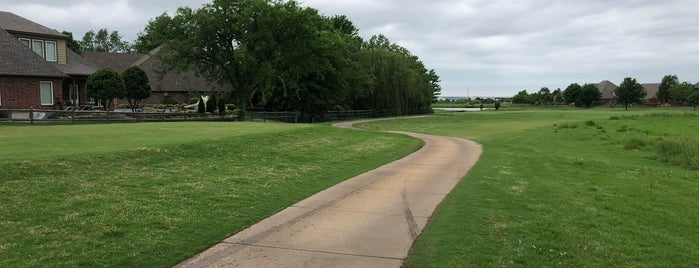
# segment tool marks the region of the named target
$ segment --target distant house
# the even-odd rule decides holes
[[[615,92],[619,87],[613,83],[607,80],[605,80],[599,83],[595,84],[594,84],[597,88],[602,94],[602,96],[600,100],[600,103],[614,103],[615,101]]]
[[[52,109],[61,108],[70,103],[78,105],[89,101],[84,92],[87,77],[96,70],[87,64],[82,57],[67,48],[68,37],[55,30],[46,27],[11,13],[0,11],[0,109],[26,109],[30,108],[45,109]]]
[[[135,53],[115,53],[85,52],[84,57],[93,66],[100,68],[108,67],[121,72],[132,66],[137,66],[144,70],[148,76],[152,88],[151,97],[143,101],[144,104],[158,104],[175,102],[180,103],[187,103],[189,100],[189,92],[209,92],[222,90],[221,86],[210,82],[196,75],[192,72],[178,73],[168,73],[161,77],[157,72],[160,62],[156,56],[159,52],[161,48],[157,48],[147,54]]]
[[[664,102],[665,101],[657,97],[657,94],[659,90],[660,83],[643,83],[642,86],[647,95],[646,94],[646,99],[648,104],[659,104]]]

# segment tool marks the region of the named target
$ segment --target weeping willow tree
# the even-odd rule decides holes
[[[422,114],[431,112],[431,104],[435,96],[441,89],[438,84],[439,78],[433,70],[428,70],[417,56],[411,54],[407,49],[392,43],[383,34],[373,37],[365,43],[362,52],[362,64],[370,73],[373,77],[373,81],[367,92],[370,96],[371,107],[376,110],[392,110],[394,115]]]

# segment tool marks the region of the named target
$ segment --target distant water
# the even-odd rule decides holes
[[[479,108],[432,108],[435,110],[452,111],[459,112],[476,111],[481,111],[481,109]],[[487,110],[485,107],[483,110]]]

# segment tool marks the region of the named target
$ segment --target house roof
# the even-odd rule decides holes
[[[3,29],[9,32],[28,34],[52,37],[63,39],[68,37],[59,32],[14,14],[9,12],[0,11],[0,29]]]
[[[122,72],[132,65],[136,61],[145,56],[145,54],[137,53],[116,53],[94,52],[84,52],[83,56],[86,61],[93,66],[100,68],[111,68],[119,72]]]
[[[53,64],[56,68],[65,73],[69,75],[80,76],[88,76],[96,71],[96,68],[92,67],[89,62],[79,55],[73,51],[67,48],[67,64]]]
[[[602,99],[614,99],[614,93],[618,87],[618,86],[611,82],[607,80],[605,80],[595,85],[602,94]]]
[[[66,77],[66,74],[60,71],[51,64],[47,62],[41,57],[24,45],[16,38],[5,30],[0,29],[0,60],[0,75],[24,76],[43,77]]]
[[[644,91],[647,93],[646,98],[649,99],[656,98],[657,94],[657,93],[659,90],[660,83],[645,83],[643,84],[642,84]]]
[[[96,67],[103,68],[108,67],[121,72],[132,66],[137,66],[145,71],[151,83],[152,90],[157,91],[180,92],[186,92],[191,90],[202,91],[206,91],[217,90],[222,88],[215,83],[211,83],[191,72],[175,73],[168,73],[161,77],[157,71],[160,61],[155,56],[161,49],[157,48],[147,54],[135,53],[115,53],[93,52],[85,52],[84,57],[89,63]]]

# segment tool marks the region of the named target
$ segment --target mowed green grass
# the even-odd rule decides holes
[[[0,126],[0,267],[162,267],[172,265],[285,207],[348,178],[406,155],[421,146],[420,141],[399,135],[338,129],[325,125],[302,125],[263,123],[145,123],[137,124],[80,125],[70,126]]]
[[[362,126],[385,130],[404,130],[473,139],[485,146],[481,159],[439,207],[410,251],[405,267],[699,267],[699,166],[691,163],[699,163],[699,116],[690,110],[680,109],[621,110],[615,109],[569,110],[538,110],[461,113],[444,113],[431,117],[369,123]],[[680,142],[676,149],[694,162],[674,162],[659,149]]]

